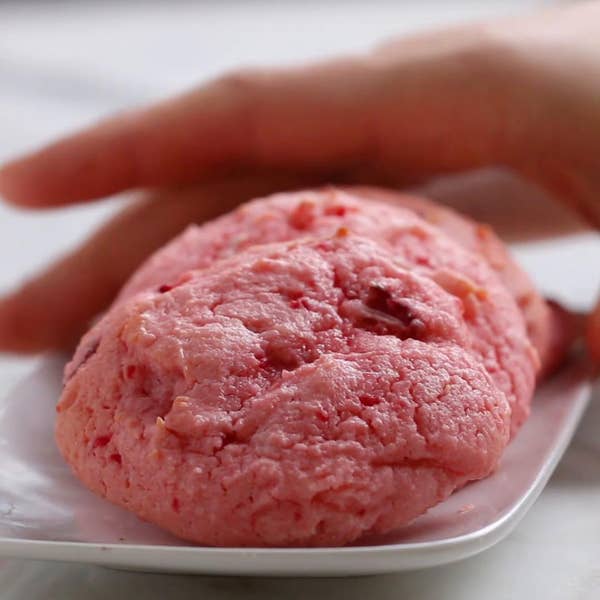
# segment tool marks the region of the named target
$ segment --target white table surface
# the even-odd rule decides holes
[[[114,110],[182,90],[213,74],[240,64],[282,63],[368,47],[376,40],[409,30],[476,17],[512,13],[549,3],[534,0],[351,2],[292,2],[0,2],[0,161]],[[576,437],[542,497],[512,535],[490,551],[462,563],[422,572],[354,579],[294,580],[192,577],[124,573],[91,566],[10,560],[0,562],[0,600],[112,598],[289,598],[394,598],[464,600],[484,598],[491,600],[542,598],[549,600],[589,600],[600,598],[600,401],[598,393]],[[7,289],[28,273],[73,245],[113,209],[120,200],[56,212],[31,214],[0,206],[0,290]],[[516,249],[519,256],[543,288],[580,309],[590,305],[600,282],[600,240],[589,235]],[[33,366],[30,359],[0,357],[0,387],[6,391]]]

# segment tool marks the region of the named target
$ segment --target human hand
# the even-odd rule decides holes
[[[372,53],[294,69],[256,70],[225,76],[176,99],[116,117],[5,166],[0,172],[0,193],[13,204],[39,209],[94,199],[126,189],[180,186],[179,190],[160,191],[117,216],[80,249],[0,302],[0,347],[10,350],[33,351],[68,344],[95,313],[104,308],[141,259],[192,220],[205,220],[253,196],[279,189],[330,181],[379,183],[396,186],[422,181],[430,177],[490,165],[506,165],[546,187],[595,226],[600,225],[600,83],[595,76],[600,66],[599,2],[523,18],[417,35],[380,47]],[[600,359],[600,317],[598,311],[590,329],[590,344]]]

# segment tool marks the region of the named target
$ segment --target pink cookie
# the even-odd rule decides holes
[[[497,384],[506,394],[512,408],[512,430],[514,435],[527,417],[535,383],[537,358],[526,333],[523,318],[511,295],[483,258],[464,249],[438,229],[428,224],[411,210],[355,195],[345,191],[331,189],[327,190],[279,194],[245,204],[237,210],[201,227],[193,226],[149,259],[122,290],[121,298],[126,298],[141,290],[156,289],[161,285],[173,283],[186,270],[201,268],[211,265],[216,259],[242,251],[253,245],[314,235],[331,235],[341,226],[361,236],[370,238],[387,247],[409,268],[436,281],[461,300],[464,317],[474,336],[474,350]]]
[[[510,406],[479,361],[472,327],[465,324],[462,301],[432,280],[406,268],[379,244],[340,231],[336,237],[256,247],[205,269],[187,273],[170,284],[119,302],[83,339],[66,372],[65,389],[58,406],[57,439],[60,449],[80,479],[95,492],[186,539],[205,544],[251,546],[340,545],[368,534],[386,533],[408,522],[469,481],[487,476],[495,467],[509,436]]]
[[[570,325],[568,317],[561,308],[547,302],[539,293],[528,275],[513,258],[505,245],[489,226],[477,222],[449,208],[423,198],[378,188],[364,187],[355,187],[348,189],[353,193],[409,209],[428,222],[443,231],[450,237],[469,250],[482,256],[499,277],[516,301],[524,316],[528,334],[539,355],[542,369],[539,375],[544,376],[551,374],[563,361],[573,341],[573,329]]]

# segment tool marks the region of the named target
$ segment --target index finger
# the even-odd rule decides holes
[[[348,101],[355,98],[359,87],[370,88],[356,81],[359,69],[349,61],[337,61],[329,65],[293,71],[245,72],[222,77],[184,95],[141,110],[136,110],[108,119],[9,164],[0,170],[0,193],[13,203],[30,206],[52,206],[105,196],[127,189],[198,181],[234,170],[240,167],[281,166],[292,164],[299,169],[325,164],[333,167],[345,150],[358,148],[366,109]],[[328,81],[334,72],[343,82],[333,87]]]
[[[361,167],[394,173],[395,179],[413,179],[436,172],[452,171],[494,162],[501,153],[499,146],[507,129],[498,114],[507,114],[503,107],[509,87],[493,74],[484,52],[485,46],[477,34],[466,35],[464,28],[429,36],[408,38],[403,52],[395,51],[393,58],[380,53],[289,69],[244,72],[220,78],[180,97],[105,121],[12,163],[0,170],[0,193],[14,203],[30,206],[51,206],[100,197],[129,188],[155,186],[202,180],[234,171],[264,169],[292,169],[298,172],[327,173]]]

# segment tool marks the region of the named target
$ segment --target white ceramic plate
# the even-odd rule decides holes
[[[60,390],[62,362],[58,357],[47,360],[0,403],[0,556],[83,562],[136,570],[214,574],[273,575],[309,575],[313,576],[371,574],[429,567],[462,559],[487,549],[506,536],[523,516],[542,490],[568,444],[590,396],[591,387],[580,367],[572,364],[538,391],[531,417],[517,438],[508,448],[496,473],[487,479],[467,486],[405,528],[385,538],[366,540],[360,545],[342,548],[310,549],[221,549],[188,545],[91,494],[78,483],[60,457],[53,441],[54,406]]]

